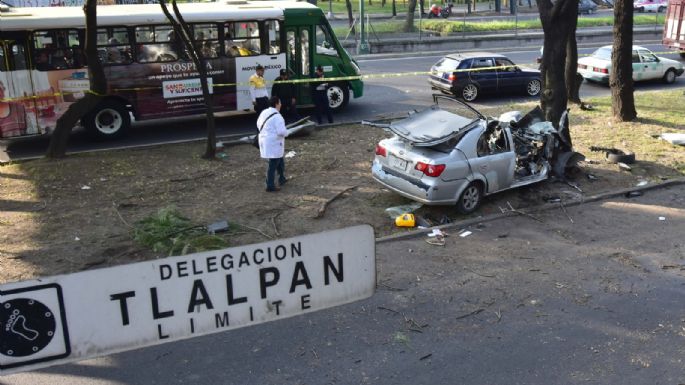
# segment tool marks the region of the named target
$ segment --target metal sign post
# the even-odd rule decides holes
[[[173,257],[10,284],[0,286],[0,375],[8,374],[180,340],[304,314],[370,297],[375,289],[375,242],[372,226],[363,225],[343,229],[250,245],[177,257]]]
[[[359,0],[359,4],[360,14],[359,18],[360,22],[360,40],[357,47],[357,54],[370,54],[370,48],[368,43],[368,39],[366,29],[365,22],[364,0]]]

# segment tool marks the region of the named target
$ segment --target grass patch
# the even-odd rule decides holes
[[[538,29],[542,28],[541,21],[537,19],[520,20],[517,22],[513,19],[486,21],[481,21],[445,20],[423,19],[420,24],[418,20],[415,20],[413,32],[418,32],[420,28],[427,31],[436,32],[445,35],[452,33],[473,32],[492,32],[509,31],[517,29],[521,30]],[[394,33],[403,33],[404,21],[398,19],[397,21],[371,22],[373,29],[377,34]],[[582,17],[578,19],[578,28],[612,26],[613,24],[613,17],[586,18]],[[634,16],[634,25],[663,25],[665,18],[661,13],[657,16],[649,15],[638,15]],[[335,34],[340,37],[346,36],[350,28],[341,27],[334,28]]]
[[[635,152],[640,162],[649,162],[660,165],[659,173],[667,175],[685,174],[685,153],[682,146],[677,146],[658,138],[659,134],[670,132],[685,132],[685,110],[667,107],[682,105],[685,100],[682,90],[672,91],[636,92],[634,96],[638,118],[635,122],[615,122],[612,117],[611,97],[590,98],[585,101],[593,105],[594,111],[583,111],[574,107],[571,116],[571,128],[574,145],[587,156],[595,158],[601,158],[601,154],[589,152],[589,146],[614,147]]]
[[[168,207],[159,210],[156,214],[150,216],[138,222],[134,228],[134,240],[156,252],[168,255],[183,255],[197,252],[220,249],[228,246],[228,242],[222,237],[208,234],[205,226],[192,223],[189,219],[184,217],[173,207]]]

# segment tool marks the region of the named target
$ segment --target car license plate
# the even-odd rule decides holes
[[[390,158],[390,165],[395,168],[403,170],[406,170],[407,165],[407,161],[391,155]]]

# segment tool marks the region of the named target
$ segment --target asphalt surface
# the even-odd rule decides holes
[[[473,234],[461,238],[453,229],[444,246],[429,245],[421,238],[377,244],[377,292],[369,299],[303,316],[87,361],[0,378],[0,383],[8,385],[218,384],[632,384],[681,384],[685,378],[685,270],[682,231],[685,226],[685,186],[647,191],[644,196],[632,199],[618,198],[536,214],[537,220],[520,215],[468,228]]]

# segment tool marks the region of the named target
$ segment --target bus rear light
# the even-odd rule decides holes
[[[431,177],[436,177],[440,176],[447,166],[444,164],[437,164],[437,165],[422,163],[424,162],[417,162],[415,169],[422,172],[425,175]]]
[[[578,68],[581,69],[586,69],[587,67],[586,65],[582,64],[578,64]]]
[[[385,157],[387,156],[387,152],[385,148],[379,144],[377,144],[375,152],[375,154],[379,156]]]
[[[609,73],[608,69],[604,68],[596,68],[597,72],[604,73],[602,74],[607,74]]]

